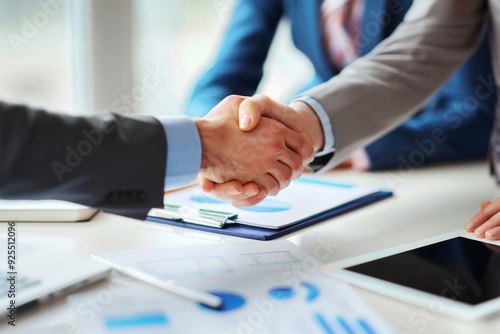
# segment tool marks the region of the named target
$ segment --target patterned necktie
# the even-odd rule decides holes
[[[363,4],[363,0],[324,0],[320,11],[320,15],[323,32],[324,44],[331,62],[333,66],[340,70],[358,58],[359,54],[359,27]]]
[[[489,150],[490,170],[491,174],[494,175],[497,182],[500,186],[500,101],[497,102],[494,124],[493,125],[489,146]],[[498,93],[500,94],[500,89],[498,89]]]

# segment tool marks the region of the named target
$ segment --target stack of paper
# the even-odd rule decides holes
[[[86,293],[70,297],[70,301],[87,332],[92,333],[207,333],[382,333],[396,333],[395,329],[375,312],[347,285],[318,272],[316,260],[288,241],[280,241],[269,243],[244,243],[185,248],[130,251],[98,255],[101,259],[118,266],[137,269],[159,278],[176,280],[184,285],[204,290],[222,297],[225,303],[220,311],[212,309],[146,285],[132,284],[106,298],[106,303],[91,321],[85,317],[82,307],[91,298],[96,299],[95,292]]]

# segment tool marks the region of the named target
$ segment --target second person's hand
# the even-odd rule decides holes
[[[278,121],[289,128],[304,135],[314,147],[317,150],[323,146],[324,139],[321,124],[315,113],[307,104],[300,102],[296,102],[289,106],[284,105],[277,102],[264,95],[258,95],[246,99],[240,104],[239,111],[239,125],[241,130],[245,131],[249,131],[253,130],[260,120],[262,116],[269,117]],[[199,181],[204,191],[211,193],[220,198],[230,201],[234,207],[243,207],[256,205],[266,197],[267,191],[254,183],[243,184],[239,182],[235,181],[224,183],[214,183],[200,175]],[[304,159],[304,164],[308,164],[312,161],[313,155]],[[301,173],[295,172],[292,178],[298,178]]]
[[[263,118],[251,130],[244,132],[240,130],[238,116],[240,106],[246,99],[240,96],[230,96],[222,101],[205,117],[195,121],[199,131],[202,144],[202,163],[200,175],[206,179],[202,183],[202,187],[206,190],[211,188],[208,180],[219,183],[236,180],[242,184],[251,182],[265,189],[267,194],[275,195],[280,190],[285,188],[293,177],[297,177],[302,171],[303,161],[312,159],[314,152],[308,140],[302,135],[286,127],[282,123],[270,118]],[[214,187],[215,195],[222,198],[232,191],[230,191]],[[263,195],[259,190],[255,196],[259,197]],[[255,185],[248,185],[248,187],[255,189]],[[242,200],[241,194],[236,199]],[[228,186],[236,184],[232,182]]]

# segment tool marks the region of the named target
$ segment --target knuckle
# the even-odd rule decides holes
[[[280,143],[276,142],[269,144],[269,149],[273,158],[276,160],[283,154],[283,145]]]
[[[293,162],[294,163],[293,168],[294,171],[300,171],[302,169],[303,165],[303,161],[300,157],[296,157]]]
[[[292,169],[288,168],[284,168],[284,170],[282,172],[282,176],[285,183],[289,183],[292,177],[293,173]],[[281,188],[282,189],[285,187]],[[286,188],[286,185],[285,186]]]
[[[310,146],[303,137],[301,137],[297,144],[297,151],[300,152],[300,153],[303,159],[304,158],[309,157],[312,152]]]
[[[223,100],[224,103],[232,104],[236,103],[240,103],[241,102],[243,98],[241,96],[237,95],[230,95],[226,97]]]
[[[270,195],[273,196],[277,195],[280,189],[280,187],[277,181],[273,179],[271,182],[268,190]]]
[[[261,101],[266,103],[270,101],[270,98],[266,95],[261,93],[256,95],[256,99],[261,100]]]
[[[281,123],[277,121],[273,120],[272,121],[270,124],[270,127],[273,132],[279,135],[283,136],[285,135],[286,127]]]

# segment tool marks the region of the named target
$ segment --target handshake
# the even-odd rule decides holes
[[[279,103],[263,95],[257,95],[250,98],[232,95],[224,99],[204,117],[194,120],[199,132],[202,148],[201,168],[198,179],[203,190],[218,197],[230,201],[235,207],[243,207],[257,204],[268,195],[275,195],[289,184],[291,180],[297,178],[302,174],[304,167],[313,160],[315,151],[323,147],[324,137],[321,123],[315,112],[304,102],[295,102],[288,106]]]

